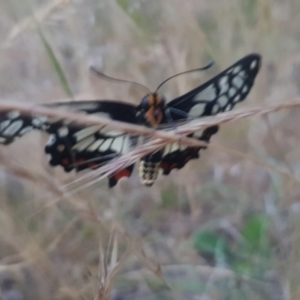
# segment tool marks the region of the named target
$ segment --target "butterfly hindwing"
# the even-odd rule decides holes
[[[243,58],[213,78],[202,85],[183,95],[173,100],[167,104],[167,108],[173,120],[176,121],[189,118],[196,118],[214,115],[218,113],[230,110],[234,107],[236,103],[243,101],[246,98],[252,87],[256,76],[259,70],[261,62],[261,56],[254,53]]]
[[[103,165],[115,158],[129,151],[134,142],[134,137],[131,136],[120,131],[113,130],[109,130],[108,126],[92,125],[94,126],[82,127],[61,127],[57,132],[51,136],[47,145],[46,144],[45,152],[51,156],[50,163],[52,166],[61,165],[67,172],[73,170],[80,171],[89,168],[93,169]]]
[[[111,188],[115,186],[121,178],[126,177],[130,177],[134,167],[134,164],[133,164],[129,166],[116,172],[116,173],[109,177],[109,187]]]
[[[206,148],[205,146],[201,147],[184,147],[176,143],[170,144],[166,146],[164,152],[161,164],[161,168],[164,175],[168,175],[173,169],[180,169],[185,166],[185,165],[189,160],[199,158],[199,151]],[[196,132],[192,134],[188,135],[188,137],[194,138],[204,142],[209,143],[211,136],[218,132],[219,126],[215,125],[207,128],[202,131]]]

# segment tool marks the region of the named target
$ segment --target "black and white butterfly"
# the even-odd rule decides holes
[[[146,95],[137,106],[132,104],[116,101],[103,100],[56,103],[47,106],[69,109],[108,118],[114,120],[156,128],[169,123],[210,116],[233,109],[236,104],[244,100],[250,91],[253,85],[261,64],[261,57],[257,54],[252,54],[243,58],[210,80],[187,93],[167,103],[166,98],[157,92]],[[88,168],[93,169],[106,164],[116,157],[128,152],[131,147],[136,144],[136,137],[126,133],[103,126],[96,125],[86,126],[73,125],[62,120],[58,121],[50,121],[45,118],[28,116],[16,111],[10,111],[0,113],[0,144],[10,144],[15,137],[19,137],[32,130],[36,129],[44,131],[51,135],[44,151],[51,156],[50,165],[54,166],[61,165],[67,173],[72,170],[80,171]],[[181,169],[188,161],[199,157],[199,150],[204,147],[187,147],[174,143],[167,146],[163,149],[145,156],[139,161],[139,175],[142,183],[150,187],[155,181],[161,168],[164,175],[168,175],[172,169]],[[218,131],[218,126],[216,125],[188,136],[202,141],[209,142],[212,135]],[[133,164],[126,168],[118,171],[109,178],[109,186],[113,187],[123,177],[129,177],[133,170]]]

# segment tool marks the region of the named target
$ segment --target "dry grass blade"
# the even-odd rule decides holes
[[[184,145],[195,146],[199,146],[201,142],[190,138],[184,138],[180,135],[186,135],[194,132],[200,129],[208,127],[213,125],[220,124],[245,118],[260,115],[264,115],[284,109],[288,109],[300,106],[300,99],[299,98],[288,103],[265,107],[255,107],[241,110],[237,110],[229,112],[221,113],[215,116],[205,117],[195,120],[179,126],[176,129],[176,133],[173,129],[169,131],[157,130],[143,126],[131,124],[119,121],[112,120],[100,117],[77,112],[72,112],[62,109],[52,108],[30,104],[31,105],[16,102],[14,103],[6,103],[4,102],[0,104],[0,111],[19,111],[24,114],[38,116],[43,116],[55,120],[63,120],[71,122],[74,124],[89,126],[90,125],[106,125],[116,129],[120,129],[125,132],[149,136],[153,138],[160,138],[164,140],[168,143],[173,142],[179,142]],[[205,142],[200,145],[205,145]]]
[[[113,240],[111,245],[110,241],[107,250],[107,254],[105,257],[103,246],[102,248],[101,240],[99,246],[100,256],[99,273],[98,277],[99,279],[97,291],[95,294],[95,300],[106,300],[110,299],[111,293],[113,287],[113,283],[115,278],[120,271],[123,265],[126,261],[131,253],[131,248],[130,245],[125,252],[118,261],[118,247],[119,243],[118,238],[118,231],[113,230],[110,236],[110,240]],[[110,254],[110,265],[107,264],[108,259]],[[112,246],[112,249],[109,248]],[[109,254],[110,249],[111,253]]]

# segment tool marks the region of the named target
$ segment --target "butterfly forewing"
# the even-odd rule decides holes
[[[167,104],[167,109],[171,115],[172,119],[175,121],[188,118],[196,118],[214,115],[218,113],[230,110],[234,107],[236,103],[243,101],[247,96],[253,86],[254,80],[259,70],[261,62],[261,57],[256,54],[251,54],[240,60],[230,67],[202,85],[183,95],[173,100]]]
[[[134,143],[135,137],[114,129],[107,126],[96,125],[88,126],[72,124],[66,120],[60,120],[48,119],[44,117],[30,116],[17,111],[13,111],[0,114],[0,142],[4,144],[10,144],[16,137],[20,137],[26,133],[36,129],[44,131],[50,134],[50,138],[45,148],[45,152],[50,155],[50,164],[54,166],[60,165],[68,172],[74,169],[78,171],[88,168],[96,168],[127,152]],[[106,118],[131,123],[135,122],[136,109],[134,105],[115,101],[80,101],[78,102],[65,102],[49,104],[44,106],[51,108],[61,108],[70,111],[78,111],[100,116]]]

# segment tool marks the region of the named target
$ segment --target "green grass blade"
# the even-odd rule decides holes
[[[50,45],[47,41],[45,37],[39,29],[38,28],[38,32],[46,51],[56,72],[57,73],[61,84],[66,94],[71,98],[73,98],[73,95],[65,75],[64,74],[63,70]]]

